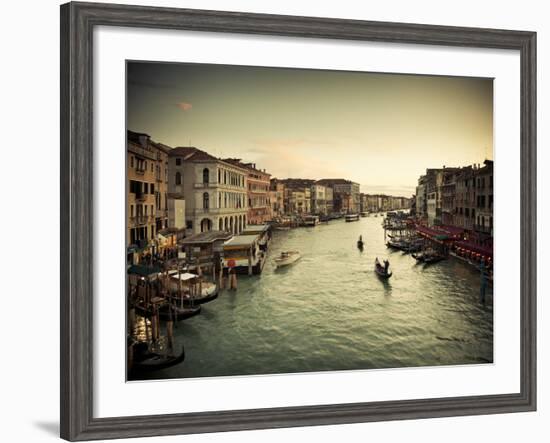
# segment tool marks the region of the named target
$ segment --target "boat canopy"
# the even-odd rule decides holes
[[[195,274],[189,273],[182,273],[180,274],[179,275],[179,280],[184,281],[192,280],[193,279],[199,277]],[[178,279],[178,272],[176,271],[171,271],[170,273],[170,277],[176,279]]]

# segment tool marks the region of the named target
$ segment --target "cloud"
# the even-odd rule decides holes
[[[192,108],[192,104],[190,103],[184,102],[180,102],[175,105],[179,108],[179,109],[185,112],[191,110]]]

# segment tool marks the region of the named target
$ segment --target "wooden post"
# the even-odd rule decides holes
[[[236,272],[233,272],[232,278],[233,280],[232,284],[232,288],[235,290],[237,290],[237,276]]]
[[[250,248],[248,251],[248,275],[252,275],[252,252]]]

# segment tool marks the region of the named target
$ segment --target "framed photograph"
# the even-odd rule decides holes
[[[536,410],[536,34],[531,32],[70,2],[61,7],[61,437],[70,441],[530,411]]]

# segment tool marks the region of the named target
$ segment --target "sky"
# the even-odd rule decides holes
[[[194,146],[220,158],[231,157],[254,163],[277,178],[345,178],[361,184],[361,192],[408,196],[414,193],[418,178],[428,168],[465,166],[493,158],[493,79],[318,70],[199,64],[127,62],[127,126],[130,130],[149,134],[153,140],[173,147]]]

